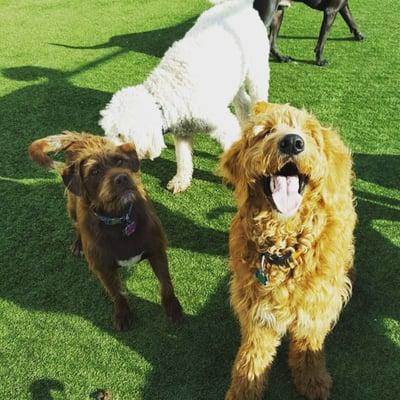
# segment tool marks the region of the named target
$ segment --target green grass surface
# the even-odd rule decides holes
[[[143,180],[165,226],[170,241],[169,259],[176,290],[186,313],[184,324],[176,328],[165,321],[159,302],[158,286],[146,262],[124,275],[135,315],[133,329],[117,334],[111,327],[111,304],[96,279],[88,273],[85,260],[76,260],[68,251],[74,234],[65,212],[65,201],[60,180],[30,162],[26,153],[29,143],[37,138],[69,129],[101,133],[97,123],[99,113],[116,89],[141,82],[173,41],[183,36],[198,14],[209,6],[204,0],[128,0],[124,1],[32,0],[0,0],[0,145],[1,151],[0,174],[0,272],[0,399],[88,399],[97,388],[111,388],[115,399],[169,399],[173,400],[222,399],[229,383],[231,365],[239,343],[239,329],[230,309],[227,290],[227,231],[234,209],[231,193],[215,174],[219,150],[216,143],[200,134],[195,141],[195,168],[193,185],[187,192],[173,196],[164,187],[175,172],[174,151],[168,136],[169,147],[158,160],[142,163]],[[351,0],[352,12],[367,40],[360,43],[352,41],[341,17],[337,17],[324,53],[330,63],[326,69],[310,64],[322,15],[299,4],[287,11],[279,42],[281,50],[299,61],[288,64],[271,63],[271,102],[287,102],[311,110],[325,123],[337,127],[354,154],[358,216],[356,265],[358,272],[353,297],[327,340],[328,364],[334,380],[332,400],[391,400],[399,397],[400,358],[399,293],[400,228],[399,183],[400,170],[399,123],[399,51],[398,6],[397,1]],[[273,366],[266,399],[299,399],[294,390],[286,361],[286,345],[282,345]]]

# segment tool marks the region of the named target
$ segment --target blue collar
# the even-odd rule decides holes
[[[135,217],[133,209],[133,205],[134,204],[130,203],[128,210],[122,217],[111,217],[106,215],[102,215],[93,210],[94,213],[100,222],[106,225],[116,225],[121,224],[123,229],[122,229],[125,236],[130,236],[135,232],[136,228],[136,224]]]

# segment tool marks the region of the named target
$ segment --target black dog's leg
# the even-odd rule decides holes
[[[324,15],[318,40],[317,45],[315,49],[316,57],[316,65],[323,66],[327,64],[327,60],[323,59],[322,55],[327,38],[330,29],[335,19],[337,14],[337,9],[328,8],[324,10]]]
[[[278,7],[279,0],[254,0],[253,6],[258,12],[262,20],[268,29],[272,21],[274,14]]]
[[[284,15],[284,11],[285,7],[279,7],[273,16],[270,28],[269,36],[270,44],[270,53],[277,61],[282,62],[288,62],[291,60],[289,56],[282,55],[279,50],[277,46],[277,38],[280,30]]]
[[[347,4],[339,11],[342,17],[348,26],[351,32],[356,40],[362,40],[364,39],[364,35],[359,31],[358,30],[356,24],[352,15],[349,8],[348,4]]]

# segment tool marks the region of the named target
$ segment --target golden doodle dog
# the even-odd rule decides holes
[[[325,365],[324,340],[337,320],[343,306],[349,298],[352,290],[351,273],[353,267],[354,245],[353,233],[356,221],[356,216],[351,185],[353,175],[351,154],[336,132],[323,126],[310,114],[287,105],[278,105],[261,102],[255,105],[242,137],[222,156],[221,167],[223,178],[234,186],[238,210],[231,224],[230,233],[231,302],[241,326],[241,344],[233,365],[231,385],[226,395],[225,400],[246,400],[261,399],[267,375],[282,337],[287,333],[289,337],[289,363],[297,391],[308,399],[327,400],[332,382]]]
[[[168,318],[175,322],[182,318],[182,308],[174,292],[168,268],[165,233],[139,178],[139,161],[134,146],[130,144],[116,146],[104,137],[73,132],[65,132],[65,134],[49,136],[35,141],[29,147],[30,158],[37,163],[59,171],[68,190],[68,212],[75,224],[76,240],[72,248],[74,254],[79,255],[82,250],[92,271],[97,275],[113,302],[113,325],[118,330],[124,330],[129,327],[131,320],[131,312],[127,297],[123,289],[118,269],[122,266],[128,266],[147,258],[161,286],[161,302]],[[67,165],[52,160],[46,153],[64,151]]]

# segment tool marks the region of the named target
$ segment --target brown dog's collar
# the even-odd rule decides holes
[[[125,236],[130,236],[135,232],[136,228],[136,223],[135,216],[133,208],[133,204],[131,203],[128,208],[127,212],[125,212],[123,216],[119,217],[112,217],[107,215],[103,215],[97,212],[93,208],[93,212],[99,221],[105,225],[117,225],[122,224],[122,230]]]
[[[294,252],[290,250],[281,255],[279,254],[273,254],[268,252],[260,253],[260,266],[255,273],[257,281],[264,285],[268,284],[268,277],[265,270],[265,265],[266,263],[270,265],[276,265],[283,268],[290,268],[291,264],[303,253],[299,250],[293,253]]]

